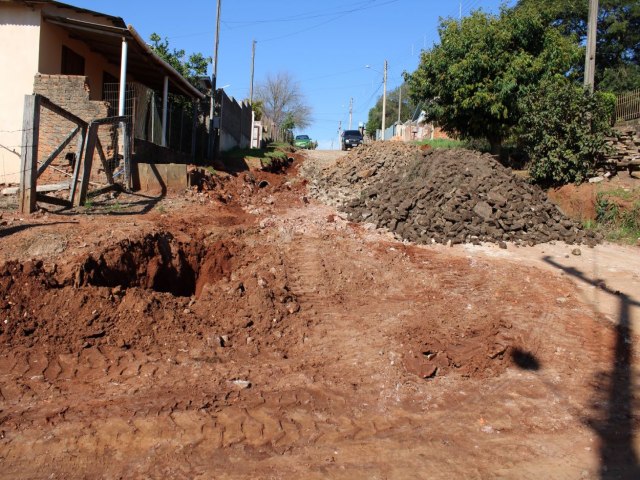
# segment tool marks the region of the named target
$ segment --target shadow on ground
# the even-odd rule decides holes
[[[548,255],[542,259],[548,264],[579,280],[602,290],[607,294],[617,297],[619,302],[619,310],[615,332],[615,342],[612,366],[609,372],[600,372],[593,381],[596,391],[592,405],[593,414],[585,421],[600,438],[600,478],[604,480],[633,479],[640,479],[640,467],[634,447],[635,424],[640,420],[633,414],[638,401],[634,393],[633,364],[633,333],[630,322],[630,309],[632,305],[640,306],[640,301],[622,292],[611,290],[600,279],[591,279],[581,271],[572,267],[565,266],[555,261]]]
[[[5,228],[0,228],[0,238],[3,238],[31,228],[41,227],[45,227],[64,224],[74,224],[77,222],[54,222],[50,223],[35,223],[23,224],[9,227]]]

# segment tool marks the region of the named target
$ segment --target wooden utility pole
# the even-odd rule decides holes
[[[209,148],[210,158],[214,158],[214,140],[215,136],[214,131],[214,117],[215,111],[217,74],[219,41],[221,7],[221,0],[217,0],[217,12],[216,25],[214,49],[214,60],[212,78],[212,85],[210,103],[210,115]]]
[[[587,44],[585,64],[584,86],[589,89],[590,92],[593,93],[595,80],[595,69],[597,28],[599,4],[598,0],[589,0],[589,11]]]
[[[353,129],[352,128],[352,124],[353,108],[353,97],[350,98],[349,117],[349,130]]]
[[[251,73],[250,94],[250,105],[254,104],[253,103],[253,99],[254,79],[255,55],[256,51],[256,40],[253,40],[252,47],[252,54]]]
[[[386,126],[386,101],[387,79],[388,63],[386,59],[384,63],[383,86],[383,94],[382,117],[382,140],[384,141],[385,132]]]

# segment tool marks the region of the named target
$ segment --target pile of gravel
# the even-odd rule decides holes
[[[375,183],[383,176],[391,172],[397,172],[404,171],[409,163],[424,159],[424,153],[418,146],[397,142],[377,142],[372,144],[366,144],[352,150],[346,155],[331,165],[319,168],[315,165],[310,163],[304,166],[302,173],[310,180],[308,189],[311,196],[329,205],[340,206],[359,197],[362,191]]]
[[[398,237],[417,243],[450,243],[511,242],[530,245],[552,241],[593,245],[599,240],[593,232],[583,230],[580,225],[564,216],[548,199],[544,191],[516,176],[489,155],[461,149],[411,153],[406,162],[396,158],[396,166],[407,165],[402,169],[387,170],[356,197],[342,206],[353,220],[372,223],[395,232]],[[339,175],[330,177],[341,189],[346,180]],[[371,164],[386,166],[387,159],[382,155],[379,161],[371,160]],[[357,167],[348,178],[358,178]],[[375,150],[369,150],[371,155],[375,160]],[[328,185],[330,193],[336,187]]]

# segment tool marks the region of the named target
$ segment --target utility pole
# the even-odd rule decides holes
[[[253,103],[253,98],[254,78],[255,56],[256,49],[256,45],[257,41],[253,40],[252,49],[252,57],[251,74],[250,95],[250,105],[254,104]]]
[[[599,4],[598,0],[589,0],[589,14],[588,27],[587,46],[585,62],[584,86],[589,89],[592,94],[594,90],[595,67],[596,47],[597,27]]]
[[[214,122],[216,90],[218,60],[219,38],[220,24],[221,4],[221,0],[217,0],[217,12],[214,51],[214,61],[212,77],[211,101],[210,108],[210,123],[209,148],[210,158],[214,158]]]
[[[339,123],[338,134],[338,142],[341,146],[342,144],[342,126],[342,122],[340,119]]]
[[[387,81],[387,77],[388,63],[386,59],[384,63],[383,86],[383,93],[382,116],[382,140],[384,141],[385,130],[386,126],[386,99]]]
[[[349,117],[349,130],[353,129],[352,128],[352,124],[353,106],[353,97],[350,98]]]
[[[400,85],[399,90],[398,112],[398,124],[402,123],[401,122],[401,118],[402,102],[402,85]]]

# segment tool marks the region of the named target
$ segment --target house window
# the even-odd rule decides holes
[[[62,45],[62,58],[61,73],[64,75],[85,75],[85,61],[84,57],[76,53],[67,47]]]

